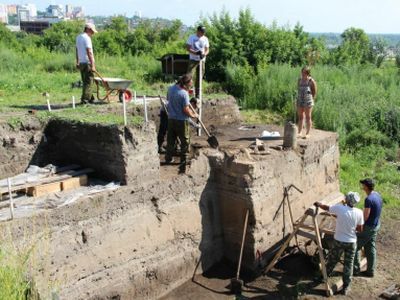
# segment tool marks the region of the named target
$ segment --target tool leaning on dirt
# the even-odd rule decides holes
[[[212,148],[217,149],[219,147],[219,143],[217,139],[214,135],[211,135],[199,117],[198,120],[201,126],[206,133],[208,137],[207,141],[208,143]],[[190,107],[193,112],[196,113],[194,109],[190,103],[189,105]]]

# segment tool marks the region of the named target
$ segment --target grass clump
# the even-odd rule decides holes
[[[26,273],[26,269],[27,261],[29,257],[30,252],[23,254],[18,252],[15,248],[2,245],[0,248],[0,300],[18,300],[33,299],[30,295],[31,287],[31,283],[28,279]]]

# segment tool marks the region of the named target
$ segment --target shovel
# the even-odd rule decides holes
[[[240,253],[237,272],[236,277],[231,279],[230,288],[231,292],[236,295],[240,295],[242,291],[243,281],[239,279],[241,266],[244,246],[248,222],[249,210],[247,209],[244,223],[244,227],[240,252]]]
[[[215,136],[210,134],[203,123],[199,117],[198,120],[201,126],[207,135],[208,137],[207,141],[210,146],[215,149],[217,149],[219,147],[219,143],[216,137]],[[190,107],[194,113],[196,113],[194,109],[190,103],[189,105]]]

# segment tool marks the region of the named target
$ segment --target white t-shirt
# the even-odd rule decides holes
[[[206,36],[198,37],[197,34],[192,34],[194,35],[190,35],[187,41],[187,45],[190,45],[191,49],[195,50],[196,51],[202,51],[203,53],[205,52],[205,48],[209,48],[209,42],[207,37]],[[190,53],[190,60],[200,61],[200,57],[201,56]]]
[[[87,54],[87,48],[92,49],[92,42],[90,36],[86,33],[85,32],[77,36],[76,41],[76,46],[78,55],[78,59],[79,63],[90,63],[89,58]]]
[[[364,224],[363,213],[360,209],[356,208],[352,208],[348,206],[341,204],[337,204],[329,207],[329,212],[337,216],[335,233],[334,237],[337,241],[349,243],[354,243],[357,241],[356,230],[356,226]]]

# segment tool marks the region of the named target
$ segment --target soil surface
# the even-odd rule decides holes
[[[322,299],[326,298],[321,286],[315,286],[312,279],[315,275],[315,267],[310,257],[299,252],[283,258],[267,276],[260,276],[252,279],[248,274],[242,274],[245,284],[242,295],[238,296],[232,295],[229,290],[230,286],[230,279],[235,277],[235,268],[228,263],[222,262],[207,273],[200,275],[195,275],[192,280],[186,283],[163,298],[161,300],[186,299],[208,299],[212,300],[223,299]],[[336,299],[380,299],[380,294],[388,287],[395,283],[400,284],[400,274],[399,269],[400,259],[398,250],[400,246],[400,232],[396,229],[400,228],[400,208],[396,208],[385,214],[383,218],[381,230],[379,234],[377,247],[378,255],[378,260],[375,278],[354,277],[349,296],[335,295]]]

